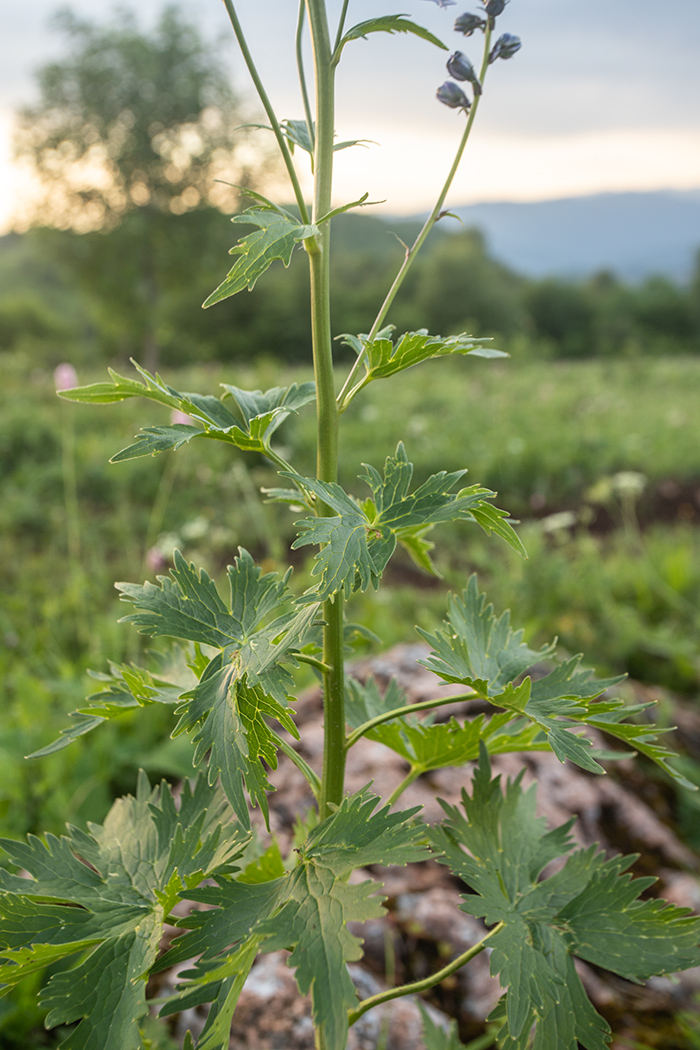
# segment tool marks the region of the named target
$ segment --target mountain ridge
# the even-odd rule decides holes
[[[551,199],[533,202],[488,202],[452,207],[450,213],[458,216],[466,227],[478,227],[484,235],[489,253],[514,270],[530,277],[556,276],[576,279],[601,270],[611,270],[623,279],[637,282],[656,273],[683,282],[691,276],[700,246],[700,188],[686,191],[666,190],[645,192],[605,193]],[[457,230],[453,221],[450,232]]]

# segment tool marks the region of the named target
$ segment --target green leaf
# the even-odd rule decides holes
[[[204,668],[197,686],[180,694],[179,721],[174,733],[194,732],[195,762],[209,757],[209,779],[219,777],[240,822],[250,824],[243,784],[268,819],[265,792],[271,789],[261,761],[276,769],[277,740],[266,720],[273,716],[291,735],[298,736],[287,705],[295,681],[281,660],[296,665],[295,656],[316,616],[318,605],[311,605],[298,612],[289,609],[285,580],[274,573],[264,574],[244,549],[228,569],[230,600],[224,604],[212,579],[176,552],[170,577],[160,577],[160,586],[119,584],[124,599],[133,603],[139,611],[123,619],[136,625],[142,633],[179,637],[221,650]]]
[[[580,669],[581,655],[568,659],[549,674],[532,680],[528,677],[516,686],[515,679],[554,653],[554,643],[534,652],[522,641],[523,631],[512,631],[508,611],[497,618],[485,595],[479,593],[476,576],[472,576],[461,597],[450,596],[444,628],[431,635],[419,628],[419,632],[434,648],[428,659],[420,662],[446,681],[470,687],[478,697],[528,719],[542,730],[550,747],[562,762],[568,759],[591,772],[602,773],[603,769],[594,756],[591,740],[580,732],[584,727],[591,726],[620,740],[644,754],[687,788],[693,786],[668,763],[674,756],[671,750],[658,743],[657,737],[665,731],[623,720],[641,714],[649,705],[627,707],[620,699],[599,699],[602,694],[620,682],[624,676],[596,680],[589,669]],[[619,758],[628,757],[629,752],[620,752]]]
[[[404,15],[387,15],[367,20],[356,25],[346,32],[340,40],[333,57],[334,63],[338,62],[343,49],[348,42],[359,39],[365,39],[370,33],[381,32],[394,33],[399,32],[412,34],[444,50],[448,50],[447,46],[425,28],[409,20]]]
[[[101,725],[107,720],[121,715],[124,711],[156,703],[175,705],[186,688],[186,684],[176,685],[164,678],[154,676],[147,670],[133,665],[122,665],[110,664],[110,674],[98,672],[87,672],[95,679],[105,684],[102,688],[88,697],[83,706],[70,713],[74,723],[61,731],[59,737],[47,746],[29,755],[30,759],[44,757],[65,748],[76,739]]]
[[[221,398],[178,391],[134,362],[136,370],[143,379],[143,383],[123,377],[109,369],[113,382],[96,384],[60,393],[70,400],[89,403],[117,402],[133,397],[144,397],[191,416],[195,424],[173,424],[145,428],[135,442],[115,455],[111,461],[116,462],[176,449],[194,438],[222,440],[243,450],[270,455],[270,438],[283,421],[315,398],[315,386],[312,382],[272,388],[266,391],[247,391],[222,383],[225,391]],[[227,399],[233,399],[234,411],[225,403]]]
[[[291,546],[295,548],[317,543],[321,548],[316,556],[312,575],[320,577],[318,589],[303,596],[301,601],[325,601],[344,588],[367,590],[371,583],[375,588],[399,540],[421,536],[436,523],[457,520],[478,521],[477,515],[489,505],[484,502],[496,494],[475,484],[456,493],[449,491],[465,474],[464,470],[451,473],[443,471],[432,476],[411,494],[409,490],[414,466],[408,461],[403,444],[399,442],[395,456],[387,457],[383,478],[374,467],[365,465],[366,473],[361,477],[372,490],[372,498],[361,504],[336,484],[305,477],[286,471],[280,472],[336,512],[336,517],[308,517],[296,522],[300,534]],[[506,515],[501,511],[495,510],[496,515]]]
[[[221,994],[220,980],[248,939],[260,940],[263,952],[290,949],[289,965],[293,966],[301,994],[311,993],[315,1024],[324,1030],[328,1047],[344,1047],[347,1037],[347,1012],[358,1000],[345,964],[361,957],[360,940],[348,931],[347,923],[376,917],[382,913],[381,898],[375,895],[379,882],[348,883],[350,871],[367,864],[403,864],[428,858],[425,827],[413,822],[416,810],[392,814],[386,806],[375,812],[380,800],[364,791],[344,800],[332,815],[312,829],[298,853],[298,864],[289,874],[261,883],[219,878],[217,886],[200,888],[185,896],[216,908],[192,914],[178,923],[190,931],[176,941],[164,962],[172,963],[204,953],[189,976],[204,1000],[208,984],[210,998]]]
[[[473,337],[465,333],[447,337],[432,335],[425,329],[405,333],[394,343],[391,336],[395,326],[388,326],[372,341],[365,335],[356,336],[345,334],[339,338],[359,354],[364,353],[365,373],[361,387],[376,379],[386,378],[428,360],[457,354],[493,358],[503,358],[509,355],[484,345],[491,339]]]
[[[312,135],[309,131],[309,126],[306,120],[291,120],[287,119],[282,121],[280,127],[291,147],[292,152],[297,146],[309,154],[313,160],[314,148],[315,123],[312,127]],[[333,151],[339,151],[360,144],[366,140],[349,140],[333,144]]]
[[[91,825],[88,834],[72,827],[62,839],[47,835],[45,841],[30,836],[26,844],[2,839],[1,845],[13,863],[28,874],[16,875],[0,870],[0,982],[11,986],[40,967],[92,948],[75,966],[53,975],[42,996],[48,1011],[47,1026],[80,1022],[60,1046],[74,1050],[139,1050],[139,1022],[146,1012],[146,979],[158,952],[164,924],[181,891],[217,873],[232,872],[231,862],[244,851],[240,831],[230,823],[228,806],[221,792],[210,788],[204,779],[182,788],[179,811],[166,783],[152,790],[145,775],[140,774],[137,796],[120,799],[113,805],[103,825]]]
[[[241,239],[229,253],[239,257],[223,282],[205,301],[203,307],[207,308],[247,288],[252,291],[259,277],[278,259],[287,267],[290,263],[293,250],[300,241],[312,237],[318,232],[316,226],[299,223],[280,211],[267,208],[258,208],[249,210],[232,218],[231,222],[257,226],[257,230]]]
[[[606,1050],[610,1039],[609,1027],[588,1002],[573,964],[574,955],[633,980],[697,965],[700,960],[700,921],[686,910],[656,900],[638,901],[653,879],[633,880],[623,873],[634,858],[608,860],[594,848],[572,852],[561,870],[540,882],[541,873],[550,861],[572,850],[571,823],[547,832],[542,818],[535,817],[535,788],[522,791],[522,775],[501,789],[499,776],[492,780],[487,751],[483,748],[470,797],[464,790],[461,809],[442,803],[447,819],[441,827],[430,830],[430,838],[454,874],[469,884],[473,892],[463,895],[462,911],[484,919],[487,924],[503,924],[490,936],[491,970],[508,990],[491,1019],[503,1023],[498,1045],[509,1050],[527,1050],[531,1029],[537,1027],[533,1046],[545,1050],[576,1050],[579,1043],[589,1050]]]

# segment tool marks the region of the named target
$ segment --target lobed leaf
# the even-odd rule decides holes
[[[358,355],[364,354],[365,373],[361,386],[377,379],[387,378],[427,360],[458,354],[491,358],[502,358],[509,355],[484,345],[491,341],[487,338],[475,338],[466,333],[445,337],[429,334],[427,328],[402,334],[394,344],[392,337],[394,326],[386,326],[372,341],[365,335],[355,336],[348,334],[341,336],[342,341],[353,348]]]
[[[473,892],[463,895],[463,910],[492,924],[503,924],[490,938],[491,970],[508,990],[490,1019],[503,1024],[497,1045],[510,1050],[527,1050],[534,1025],[534,1047],[550,1050],[576,1050],[580,1043],[589,1050],[606,1050],[611,1031],[587,999],[573,964],[574,955],[633,980],[697,965],[700,960],[700,919],[663,901],[637,899],[653,880],[638,879],[622,874],[634,858],[606,858],[594,848],[574,851],[557,873],[539,882],[543,870],[552,859],[571,851],[570,823],[546,832],[543,819],[536,816],[534,788],[522,791],[522,774],[502,789],[499,776],[492,780],[488,755],[483,747],[471,794],[463,792],[461,809],[442,803],[447,818],[443,826],[430,830],[430,838],[452,871],[469,885]]]
[[[141,773],[136,797],[128,796],[115,802],[103,825],[91,825],[87,833],[70,827],[66,837],[41,840],[31,836],[26,843],[2,840],[2,848],[23,873],[17,876],[0,869],[0,980],[9,987],[41,967],[89,950],[73,967],[54,974],[43,993],[42,1002],[48,1008],[47,1027],[80,1022],[60,1045],[68,1050],[136,1050],[140,1047],[139,1022],[146,1012],[146,980],[157,954],[164,923],[182,890],[218,873],[232,872],[231,862],[243,852],[244,840],[228,819],[230,811],[221,791],[210,788],[204,779],[183,788],[178,809],[166,783],[152,790],[146,777]]]
[[[222,995],[222,979],[230,976],[229,967],[238,966],[238,955],[252,939],[265,952],[288,948],[300,992],[311,993],[314,1023],[324,1031],[328,1047],[346,1045],[349,1009],[357,1004],[357,996],[345,964],[361,957],[360,940],[347,929],[349,921],[363,921],[381,914],[381,898],[375,895],[377,882],[348,883],[350,871],[366,864],[403,864],[428,857],[423,826],[412,822],[416,810],[392,814],[386,806],[374,812],[380,800],[365,790],[343,801],[336,812],[311,830],[294,869],[278,878],[276,865],[270,869],[271,879],[262,883],[220,878],[216,887],[204,887],[183,895],[216,908],[193,914],[179,923],[189,931],[177,940],[164,961],[172,963],[203,953],[201,959],[188,974],[183,996],[192,988],[197,1000],[180,998],[179,1002],[201,1002]]]
[[[571,658],[543,677],[525,677],[518,685],[515,680],[554,652],[554,643],[537,651],[532,650],[522,641],[523,631],[512,631],[508,611],[496,618],[493,607],[479,591],[476,576],[472,576],[461,597],[450,596],[444,628],[431,635],[419,628],[419,633],[434,647],[431,656],[420,662],[446,681],[471,687],[477,696],[528,720],[541,729],[549,746],[562,762],[568,759],[591,772],[604,773],[589,738],[581,733],[588,725],[622,741],[648,757],[683,785],[692,789],[692,785],[670,763],[674,752],[658,742],[658,736],[665,732],[647,724],[641,725],[625,720],[639,714],[650,705],[628,707],[619,699],[600,699],[605,692],[620,682],[625,676],[597,680],[590,670],[580,668],[581,655]],[[629,757],[630,752],[619,752],[619,758]]]
[[[320,577],[318,588],[302,596],[301,602],[324,601],[345,588],[367,590],[370,584],[375,588],[398,542],[420,540],[422,553],[426,554],[428,545],[424,539],[425,532],[436,524],[453,520],[476,521],[489,531],[493,528],[491,522],[484,526],[485,507],[494,511],[500,527],[511,531],[516,547],[520,544],[509,525],[500,520],[506,514],[484,502],[496,494],[475,484],[456,493],[449,491],[465,474],[464,470],[451,473],[442,471],[432,476],[411,494],[410,487],[414,465],[408,461],[403,444],[399,443],[395,455],[386,458],[383,478],[372,466],[365,465],[366,473],[360,476],[372,489],[372,498],[361,504],[336,484],[305,477],[286,471],[280,472],[337,515],[309,517],[296,522],[300,533],[292,546],[296,548],[311,544],[320,545],[311,575]]]
[[[251,291],[259,278],[275,260],[281,260],[285,266],[289,266],[293,250],[300,241],[313,237],[317,232],[316,226],[303,224],[280,210],[264,207],[251,209],[232,218],[231,222],[257,226],[257,230],[242,238],[229,253],[239,256],[225,279],[203,304],[205,309],[247,288]]]

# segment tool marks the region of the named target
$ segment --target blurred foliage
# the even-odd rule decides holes
[[[229,300],[203,312],[198,307],[226,273],[226,256],[236,237],[225,214],[202,205],[181,215],[149,208],[133,208],[116,228],[83,233],[40,228],[0,240],[0,353],[25,348],[40,364],[123,362],[133,355],[144,362],[144,348],[157,347],[161,363],[170,367],[210,361],[237,362],[263,358],[301,362],[310,359],[308,276],[301,249],[294,256],[288,273],[276,262],[249,295]],[[578,282],[554,278],[528,280],[494,260],[478,230],[446,233],[438,229],[411,271],[388,318],[402,332],[427,324],[432,333],[446,335],[462,332],[494,338],[494,345],[534,360],[692,355],[700,352],[700,259],[689,285],[677,285],[664,277],[653,277],[639,285],[627,285],[607,271]],[[402,242],[413,239],[419,226],[408,221],[386,222],[367,215],[340,215],[334,222],[335,332],[366,332],[402,258]]]

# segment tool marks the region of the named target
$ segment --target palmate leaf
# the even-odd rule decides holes
[[[539,727],[521,719],[514,720],[510,712],[502,712],[488,719],[482,714],[461,724],[454,718],[445,723],[434,723],[432,714],[421,717],[411,714],[398,716],[367,731],[364,736],[383,744],[402,756],[417,775],[448,766],[459,766],[478,759],[481,741],[487,742],[490,754],[511,752],[549,750],[549,745]],[[407,704],[407,697],[392,678],[383,698],[374,679],[370,678],[362,684],[352,678],[348,682],[346,701],[346,717],[352,728],[357,728],[379,715],[384,715]],[[456,696],[455,701],[465,699]]]
[[[365,39],[370,33],[381,32],[393,33],[400,32],[415,35],[443,50],[448,50],[447,46],[425,28],[409,20],[403,15],[386,15],[367,20],[356,25],[346,32],[341,39],[335,51],[333,58],[337,64],[344,47],[348,42],[359,39]]]
[[[466,474],[465,470],[449,473],[444,471],[432,476],[411,494],[409,490],[413,472],[413,464],[408,461],[403,444],[399,442],[395,456],[386,458],[383,478],[374,467],[365,465],[366,473],[361,477],[372,489],[372,498],[361,504],[342,489],[340,485],[303,477],[292,472],[282,471],[283,476],[291,478],[300,489],[310,493],[336,513],[335,517],[308,517],[295,522],[300,532],[292,548],[317,543],[321,548],[316,556],[312,575],[320,577],[318,588],[305,594],[299,601],[325,601],[344,588],[367,590],[370,585],[376,588],[387,563],[403,536],[415,538],[416,530],[422,533],[437,523],[456,520],[477,521],[486,532],[495,531],[493,524],[484,524],[483,508],[493,509],[500,532],[506,532],[510,545],[522,553],[522,545],[506,520],[507,514],[485,502],[495,496],[494,492],[476,485],[453,492],[449,490]]]
[[[594,848],[573,852],[559,871],[543,881],[537,881],[548,862],[572,849],[569,824],[546,832],[543,819],[535,816],[535,789],[521,790],[522,775],[501,789],[500,778],[492,779],[488,755],[483,748],[471,795],[463,792],[461,809],[442,803],[448,818],[442,826],[430,830],[430,838],[454,874],[465,881],[474,891],[464,896],[463,910],[492,924],[503,924],[490,938],[492,972],[508,990],[491,1019],[503,1024],[497,1045],[508,1050],[527,1050],[533,1025],[537,1027],[533,1046],[543,1050],[576,1050],[579,1043],[589,1050],[607,1050],[611,1030],[588,1001],[573,964],[574,955],[637,982],[655,974],[674,972],[700,963],[700,920],[687,910],[656,900],[637,900],[654,879],[633,879],[624,873],[634,858],[606,858]]]
[[[225,391],[221,398],[178,391],[134,362],[135,367],[144,382],[123,377],[109,368],[112,382],[94,384],[59,393],[68,400],[86,403],[106,403],[117,402],[133,397],[143,397],[189,415],[194,424],[180,423],[144,428],[135,442],[112,457],[111,462],[119,462],[176,449],[195,438],[222,440],[242,450],[270,455],[270,438],[283,421],[315,398],[315,386],[312,382],[272,388],[266,391],[246,391],[232,385],[222,384]],[[232,401],[234,407],[230,408],[226,401]]]
[[[296,663],[294,654],[301,646],[318,610],[316,604],[299,611],[290,610],[285,578],[275,573],[264,574],[243,548],[228,572],[230,595],[228,604],[223,601],[212,579],[176,552],[170,577],[159,577],[159,585],[118,584],[123,598],[135,605],[137,611],[123,619],[136,625],[142,633],[180,638],[221,650],[204,668],[197,686],[180,694],[179,722],[174,733],[194,732],[196,762],[209,757],[210,780],[221,775],[222,785],[240,821],[247,826],[250,820],[243,785],[247,784],[252,800],[260,805],[267,819],[265,792],[271,788],[260,760],[275,768],[277,740],[266,719],[273,716],[291,735],[298,736],[287,705],[294,679],[281,661]]]
[[[345,964],[361,957],[360,940],[348,931],[347,922],[365,920],[382,914],[381,897],[375,895],[380,883],[349,884],[348,876],[355,867],[371,864],[402,864],[428,858],[425,827],[413,822],[416,810],[392,814],[387,806],[375,811],[380,800],[364,791],[343,800],[336,812],[312,829],[293,871],[264,883],[247,883],[239,880],[217,879],[218,884],[182,895],[216,908],[193,914],[178,923],[189,931],[176,942],[163,961],[173,963],[203,953],[182,989],[181,1004],[191,990],[201,1003],[208,988],[209,999],[220,996],[228,965],[238,966],[236,955],[251,937],[264,953],[288,948],[300,992],[311,994],[315,1024],[323,1030],[328,1050],[344,1050],[347,1041],[348,1009],[357,1004],[357,996]]]
[[[202,307],[207,308],[247,288],[251,291],[259,278],[275,260],[281,260],[285,266],[289,266],[292,253],[299,242],[312,237],[318,232],[317,227],[300,223],[283,210],[264,207],[251,209],[232,218],[231,222],[257,226],[257,230],[244,237],[231,249],[230,254],[239,256],[225,279],[205,301]]]
[[[16,875],[0,870],[0,982],[8,988],[39,967],[87,951],[75,966],[52,976],[41,998],[48,1010],[47,1027],[80,1021],[61,1046],[69,1050],[137,1050],[141,1047],[138,1025],[147,1008],[145,993],[147,975],[156,958],[164,922],[182,891],[217,873],[234,871],[230,863],[243,852],[245,841],[229,820],[230,812],[223,794],[200,779],[193,788],[185,784],[181,793],[179,811],[166,783],[151,791],[147,778],[141,773],[136,797],[126,797],[115,802],[103,825],[90,825],[89,834],[70,827],[67,836],[60,839],[48,835],[44,841],[31,836],[26,843],[3,840],[1,844],[11,861],[28,874]]]
[[[103,687],[88,697],[84,705],[69,714],[74,723],[60,731],[59,737],[43,748],[29,755],[30,759],[44,757],[66,747],[79,737],[93,730],[109,719],[117,717],[127,710],[159,703],[169,705],[176,705],[187,684],[175,685],[166,679],[153,676],[148,670],[132,665],[122,665],[110,664],[110,673],[88,672],[92,677],[103,683]]]
[[[529,720],[542,730],[551,749],[562,762],[568,759],[591,772],[605,772],[595,756],[591,740],[580,732],[587,726],[603,731],[647,756],[681,784],[692,789],[692,784],[670,765],[674,753],[658,742],[658,736],[665,731],[628,721],[651,705],[627,707],[620,699],[598,699],[608,690],[620,682],[625,676],[597,680],[590,670],[580,667],[580,655],[565,661],[547,675],[533,680],[528,676],[515,685],[517,678],[554,652],[554,643],[534,652],[522,641],[523,631],[512,631],[508,611],[496,618],[493,608],[479,592],[476,576],[472,576],[463,594],[449,599],[448,616],[442,629],[430,634],[419,628],[419,632],[433,648],[431,655],[421,662],[445,681],[469,686],[478,697]],[[619,758],[629,757],[630,752],[620,752]]]
[[[464,333],[447,337],[429,334],[427,328],[402,334],[394,344],[392,337],[394,326],[388,326],[379,332],[376,338],[370,341],[366,335],[357,336],[346,334],[339,338],[359,355],[364,354],[365,373],[361,387],[376,379],[386,378],[428,360],[457,354],[487,358],[501,358],[509,356],[504,352],[486,346],[491,340],[487,338],[476,338]]]

